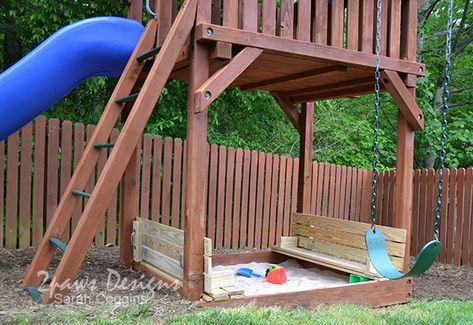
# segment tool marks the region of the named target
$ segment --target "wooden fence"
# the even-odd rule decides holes
[[[207,236],[213,239],[216,247],[234,248],[251,247],[265,248],[276,243],[281,235],[288,235],[290,231],[290,215],[296,206],[298,159],[253,151],[209,145],[208,207]],[[0,159],[4,164],[0,179],[0,210],[4,212],[0,222],[0,247],[22,248],[38,244],[92,132],[94,127],[51,119],[46,123],[45,117],[41,117],[0,144]],[[182,213],[185,209],[185,142],[180,139],[145,136],[141,143],[141,164],[139,194],[139,216],[182,228]],[[320,215],[351,220],[368,222],[371,198],[371,172],[355,168],[314,162],[311,197],[311,212]],[[444,193],[441,236],[444,249],[440,258],[442,262],[473,266],[473,168],[448,170],[444,176]],[[432,170],[416,170],[414,177],[412,252],[413,256],[432,237],[435,208],[438,173]],[[378,218],[381,224],[392,226],[395,212],[394,201],[395,171],[380,173],[378,183]],[[95,239],[96,245],[118,244],[119,188],[108,208],[104,223]],[[106,162],[108,151],[103,149],[98,165],[84,191],[91,192]],[[74,212],[69,232],[74,228],[88,199],[84,199]],[[111,136],[111,143],[118,137],[118,129]]]

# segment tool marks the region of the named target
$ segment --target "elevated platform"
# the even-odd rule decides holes
[[[372,92],[374,88],[374,73],[377,57],[373,54],[297,40],[285,38],[209,24],[198,25],[196,34],[199,42],[213,43],[215,48],[227,46],[227,52],[224,56],[214,55],[211,61],[211,73],[215,73],[243,48],[248,47],[263,49],[263,53],[230,85],[245,91],[263,90],[286,94],[294,103],[345,97],[353,97]],[[425,75],[425,66],[419,63],[383,56],[381,60],[381,69],[398,72],[403,78],[408,75],[421,76]],[[189,70],[189,61],[184,56],[189,53],[187,48],[182,51],[182,60],[175,68],[171,77],[180,80],[188,80]]]

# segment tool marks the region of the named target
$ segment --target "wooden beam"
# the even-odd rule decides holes
[[[284,94],[283,93],[273,92],[271,94],[284,113],[299,133],[301,132],[301,115],[290,99]]]
[[[194,35],[192,33],[191,42],[189,88],[187,118],[187,161],[186,166],[187,183],[185,191],[186,206],[183,223],[184,233],[184,263],[183,286],[185,297],[190,300],[199,299],[204,289],[203,263],[204,241],[206,226],[206,208],[208,165],[207,129],[208,125],[208,109],[197,113],[195,107],[196,102],[195,93],[208,79],[210,71],[209,52],[209,47],[196,43]],[[200,0],[197,13],[197,23],[211,20],[211,2],[207,0]]]
[[[348,80],[339,82],[310,87],[302,89],[298,89],[286,92],[289,97],[294,97],[314,93],[330,90],[339,90],[349,88],[366,84],[371,84],[374,92],[374,77],[366,77],[364,78]]]
[[[232,58],[232,44],[228,43],[221,42],[217,42],[213,48],[211,50],[210,55],[210,59],[215,60],[220,60],[224,61],[233,59]]]
[[[260,33],[250,32],[233,28],[208,24],[199,24],[196,28],[196,37],[198,41],[205,42],[213,42],[222,41],[243,46],[256,46],[263,49],[269,53],[283,53],[287,56],[303,57],[305,59],[329,63],[337,65],[341,64],[354,67],[374,70],[376,66],[375,54],[360,52],[318,44],[268,35]],[[421,76],[425,76],[425,65],[420,63],[402,60],[383,56],[381,60],[381,70],[389,70]]]
[[[246,47],[239,53],[226,65],[218,71],[202,85],[199,88],[195,93],[195,112],[198,113],[206,110],[211,103],[215,101],[222,92],[258,58],[263,52],[263,50],[251,47]]]
[[[354,86],[341,89],[336,89],[330,90],[320,91],[299,96],[289,97],[296,103],[300,103],[310,101],[318,101],[331,99],[342,98],[348,98],[360,96],[366,94],[373,92],[373,84],[362,84],[360,85],[354,85]]]
[[[300,123],[300,147],[298,183],[298,189],[297,212],[304,213],[310,213],[311,186],[312,160],[312,153],[314,118],[314,103],[303,103],[302,107]]]
[[[394,101],[403,115],[409,123],[413,130],[420,131],[424,129],[424,116],[417,104],[404,83],[396,72],[386,70],[381,72],[381,79],[386,89],[391,95]]]
[[[240,89],[244,91],[252,91],[261,89],[267,86],[271,86],[272,87],[289,82],[296,81],[300,81],[309,78],[317,76],[321,77],[335,73],[343,73],[347,71],[347,67],[340,66],[334,65],[336,66],[331,66],[314,70],[306,71],[299,73],[282,77],[270,79],[258,82],[248,84],[240,86]]]

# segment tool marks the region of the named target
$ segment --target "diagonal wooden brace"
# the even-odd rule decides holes
[[[288,96],[282,93],[276,92],[272,92],[271,94],[274,98],[277,103],[281,108],[284,113],[288,118],[289,120],[298,131],[301,132],[301,115]]]
[[[230,86],[232,82],[246,70],[263,52],[263,50],[256,48],[246,47],[239,53],[226,65],[218,71],[201,86],[195,93],[195,112],[198,113],[204,111],[226,88]]]
[[[424,117],[423,113],[418,106],[415,100],[412,96],[404,83],[399,76],[397,72],[387,70],[381,71],[381,79],[386,89],[391,95],[394,101],[403,115],[415,131],[422,131],[424,128]]]

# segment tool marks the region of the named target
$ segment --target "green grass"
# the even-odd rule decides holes
[[[319,307],[314,310],[274,308],[259,308],[251,305],[245,307],[230,309],[205,308],[193,310],[190,314],[172,316],[164,321],[170,324],[222,324],[226,325],[237,324],[268,324],[272,325],[285,324],[421,324],[473,324],[473,301],[439,301],[433,302],[415,301],[409,304],[386,308],[370,309],[352,305],[341,305],[330,307]],[[78,309],[72,310],[63,306],[15,314],[10,320],[14,323],[23,324],[95,324],[99,325],[146,324],[160,324],[165,322],[153,315],[154,311],[148,306],[135,306],[117,310],[104,306],[90,306],[85,310]]]
[[[273,325],[286,324],[402,324],[473,324],[473,301],[462,302],[454,301],[438,301],[436,302],[415,302],[405,305],[379,309],[369,309],[351,305],[341,305],[330,307],[320,307],[311,311],[299,308],[291,310],[278,308],[258,308],[253,306],[231,309],[204,309],[192,314],[181,316],[175,316],[167,320],[172,324],[223,324],[227,325],[234,324],[268,324]]]

